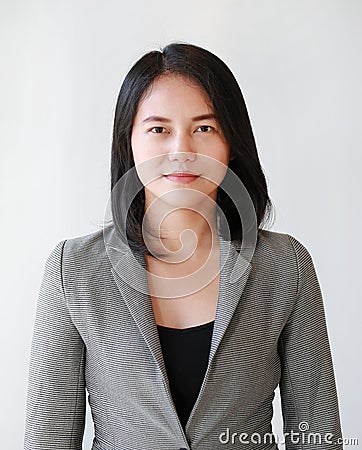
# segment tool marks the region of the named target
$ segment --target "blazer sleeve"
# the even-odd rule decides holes
[[[279,339],[279,350],[281,365],[280,393],[284,426],[284,438],[287,450],[338,450],[343,449],[339,410],[335,379],[322,296],[319,283],[311,256],[305,247],[293,237],[288,235],[294,249],[298,270],[298,283],[295,300],[290,314]]]
[[[24,450],[81,450],[85,423],[85,380],[84,375],[85,353],[85,345],[73,323],[68,310],[62,282],[62,258],[66,240],[58,243],[47,258],[39,293],[31,347],[26,410],[24,445]]]

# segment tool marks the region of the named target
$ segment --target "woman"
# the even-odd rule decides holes
[[[131,68],[122,85],[116,107],[112,151],[112,221],[100,231],[59,242],[48,257],[39,297],[31,356],[24,449],[81,449],[84,429],[86,389],[95,427],[93,450],[152,449],[174,449],[213,450],[221,448],[278,449],[271,427],[273,391],[280,386],[286,449],[342,449],[341,433],[336,389],[322,297],[312,258],[304,246],[291,235],[262,229],[270,216],[271,204],[242,93],[231,71],[217,56],[197,46],[173,43],[159,51],[148,52]]]

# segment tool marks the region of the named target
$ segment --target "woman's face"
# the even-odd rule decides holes
[[[216,202],[217,189],[225,176],[229,160],[229,146],[215,117],[211,103],[204,91],[195,83],[179,75],[166,75],[156,80],[139,104],[133,125],[131,140],[134,162],[139,177],[145,187],[146,205],[150,204],[152,200],[161,199],[168,204],[174,206],[191,206],[203,200],[206,196]],[[182,172],[181,175],[172,177],[166,174]],[[197,176],[187,177],[185,173],[191,173]]]

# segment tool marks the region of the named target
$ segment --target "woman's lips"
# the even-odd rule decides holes
[[[184,184],[192,182],[196,180],[199,176],[200,175],[189,173],[171,173],[173,174],[164,175],[164,177],[168,180],[172,182],[182,183]]]

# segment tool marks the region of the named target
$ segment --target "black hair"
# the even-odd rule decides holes
[[[220,126],[229,145],[230,155],[229,167],[243,183],[252,201],[254,207],[258,231],[270,221],[273,206],[268,194],[267,183],[260,163],[247,109],[240,87],[228,66],[218,57],[209,51],[198,46],[185,43],[171,43],[162,49],[148,52],[131,67],[122,84],[116,105],[113,132],[111,164],[111,205],[113,222],[117,232],[132,250],[136,250],[148,255],[152,254],[145,244],[142,234],[142,225],[145,203],[144,189],[140,188],[140,181],[137,176],[129,177],[127,182],[134,183],[133,188],[137,187],[138,192],[127,211],[123,209],[120,200],[126,201],[127,193],[127,183],[122,187],[123,191],[115,195],[117,183],[134,165],[131,143],[132,127],[140,100],[156,80],[166,74],[176,74],[188,78],[201,87],[210,100]],[[217,203],[223,212],[227,222],[231,240],[242,240],[242,224],[234,203],[222,188],[222,183],[217,191]],[[126,225],[122,230],[122,223]]]

